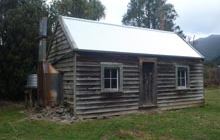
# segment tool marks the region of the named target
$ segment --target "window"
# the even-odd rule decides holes
[[[177,86],[178,89],[183,89],[188,87],[188,85],[189,81],[188,83],[189,77],[188,79],[189,67],[187,66],[177,66],[176,69],[176,73],[177,77],[176,78],[177,82],[176,80]]]
[[[118,71],[120,71],[116,68],[104,68],[104,88],[107,89],[118,89],[118,80],[119,82]]]
[[[118,63],[101,63],[101,88],[102,92],[117,92],[122,91],[122,87],[123,85],[122,80],[123,82],[122,64]]]

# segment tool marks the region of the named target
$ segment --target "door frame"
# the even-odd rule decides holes
[[[143,88],[143,64],[146,63],[152,63],[154,64],[153,71],[153,82],[154,80],[153,84],[152,95],[153,99],[152,103],[153,102],[152,106],[148,106],[150,107],[157,106],[157,94],[156,96],[157,91],[156,86],[157,88],[156,84],[157,86],[157,58],[152,58],[140,57],[139,60],[139,64],[140,80],[140,90],[139,103],[139,107],[143,107],[144,105],[145,104],[141,103],[141,98],[142,98],[144,93]]]

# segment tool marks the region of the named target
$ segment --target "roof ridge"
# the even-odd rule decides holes
[[[76,20],[86,22],[100,24],[111,26],[121,27],[126,28],[136,29],[143,30],[153,31],[163,33],[175,34],[176,36],[176,33],[174,32],[161,30],[155,29],[146,28],[142,27],[138,27],[129,25],[123,25],[108,23],[98,21],[94,20],[85,19],[81,18],[70,17],[66,16],[61,16],[62,18]]]

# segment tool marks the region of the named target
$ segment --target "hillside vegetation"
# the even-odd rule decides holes
[[[201,38],[197,40],[195,40],[194,45],[195,48],[203,55],[204,55],[206,60],[209,61],[214,61],[219,63],[220,59],[220,35],[211,35],[205,38]]]

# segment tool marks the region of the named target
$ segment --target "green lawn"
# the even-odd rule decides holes
[[[23,139],[31,140],[48,139],[53,140],[60,139],[95,140],[99,139],[106,140],[116,140],[120,139],[129,140],[135,139],[139,140],[146,139],[146,140],[153,139],[160,139],[164,140],[169,139],[174,140],[178,139],[207,140],[211,140],[220,139],[220,89],[210,89],[206,91],[206,103],[205,107],[185,109],[182,110],[165,112],[161,114],[148,115],[144,114],[132,115],[117,117],[111,119],[101,120],[97,120],[78,122],[71,125],[52,123],[54,122],[38,121],[32,121],[25,119],[26,115],[22,113],[23,107],[8,106],[10,107],[0,107],[0,139]]]

